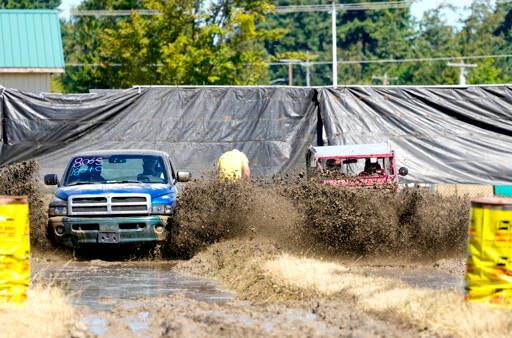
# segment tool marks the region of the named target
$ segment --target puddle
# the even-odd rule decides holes
[[[182,293],[193,299],[209,302],[224,302],[233,298],[233,294],[218,289],[215,283],[211,280],[190,277],[173,272],[171,263],[132,263],[95,265],[87,262],[74,262],[61,266],[53,265],[43,268],[36,267],[33,272],[40,278],[52,281],[61,286],[68,292],[73,303],[79,306],[85,306],[98,311],[110,311],[119,301],[130,300],[135,300],[141,297],[163,297],[173,294]]]
[[[140,312],[136,315],[138,316],[129,317],[129,326],[132,331],[136,331],[145,330],[149,328],[149,324],[147,321],[149,317],[149,312],[143,311],[145,312]]]
[[[102,262],[98,264],[87,262],[74,262],[60,265],[54,264],[46,266],[34,266],[31,273],[38,278],[53,282],[67,291],[73,304],[77,306],[84,306],[94,311],[82,316],[81,320],[88,328],[91,334],[101,337],[111,336],[108,326],[109,322],[102,317],[102,313],[109,312],[121,301],[126,302],[121,306],[128,308],[136,305],[136,300],[142,297],[163,297],[173,294],[181,293],[196,300],[214,303],[223,303],[233,298],[233,294],[218,289],[215,283],[210,280],[185,276],[172,271],[172,263],[163,263],[159,262],[143,263],[123,262],[122,264]],[[144,311],[134,315],[118,317],[116,320],[131,330],[131,336],[140,337],[147,337],[147,331],[150,327],[152,319],[149,312]]]
[[[87,315],[82,317],[81,320],[89,329],[90,333],[96,336],[100,336],[104,334],[106,330],[107,324],[105,320],[96,315]]]
[[[405,270],[378,268],[370,268],[367,272],[377,276],[397,279],[414,287],[436,289],[448,289],[463,290],[464,286],[464,276],[455,276],[451,274],[435,271],[423,271],[421,270],[417,271],[413,270],[411,271]]]

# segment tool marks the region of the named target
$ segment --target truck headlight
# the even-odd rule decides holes
[[[152,207],[152,214],[168,215],[172,213],[172,207],[171,205],[163,204],[153,204]]]
[[[67,202],[55,196],[54,196],[51,201],[49,206],[48,213],[49,217],[56,216],[63,216],[67,215]]]
[[[49,213],[48,211],[49,216],[63,216],[67,215],[67,207],[65,206],[50,206],[49,209]]]

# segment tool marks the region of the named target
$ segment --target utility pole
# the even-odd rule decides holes
[[[459,69],[459,85],[466,85],[465,68],[476,68],[477,66],[477,64],[469,64],[463,63],[462,61],[459,63],[450,63],[452,62],[447,63],[448,66],[453,67],[458,67]]]
[[[293,70],[292,68],[293,64],[299,64],[304,67],[306,68],[306,86],[309,87],[310,85],[310,79],[311,77],[310,72],[310,68],[313,64],[314,63],[310,62],[310,58],[309,51],[307,51],[306,54],[306,61],[297,59],[283,59],[279,60],[280,62],[287,63],[288,65],[288,85],[291,86],[293,85]],[[315,57],[318,55],[313,55],[311,56]]]
[[[281,59],[280,62],[288,63],[288,85],[291,86],[293,85],[293,70],[292,65],[295,64],[300,63],[303,61],[296,59]]]
[[[306,69],[306,86],[309,87],[311,86],[311,78],[310,67],[314,64],[310,62],[310,56],[311,56],[316,59],[317,55],[310,55],[308,50],[306,53],[306,62],[302,63],[302,67],[303,65]]]
[[[293,70],[291,61],[288,65],[288,85],[291,86],[292,86],[293,82]]]
[[[333,87],[337,87],[337,76],[338,78],[337,71],[337,48],[336,27],[336,4],[334,0],[333,0],[332,5],[332,69]]]
[[[396,77],[388,77],[387,71],[383,76],[378,76],[374,75],[372,76],[372,80],[378,80],[383,82],[381,83],[385,86],[389,85],[389,81],[392,80],[398,80],[398,78]]]
[[[310,66],[311,64],[308,60],[305,64],[306,70],[306,86],[309,87],[310,87]]]

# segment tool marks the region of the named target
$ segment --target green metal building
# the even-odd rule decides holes
[[[0,86],[38,93],[50,91],[50,77],[52,73],[64,73],[64,58],[59,17],[57,10],[0,10]]]

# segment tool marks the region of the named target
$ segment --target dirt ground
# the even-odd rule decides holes
[[[114,337],[131,337],[140,336],[163,337],[241,337],[338,337],[342,336],[361,337],[408,337],[418,336],[418,331],[409,327],[384,321],[360,311],[354,310],[350,304],[325,301],[305,303],[285,303],[262,305],[253,304],[246,301],[232,300],[219,304],[198,301],[182,295],[174,295],[164,298],[139,299],[135,304],[122,304],[114,308],[112,312],[99,315],[105,320],[105,329],[101,331],[102,335]],[[127,323],[131,318],[147,318],[146,325],[134,331]]]

